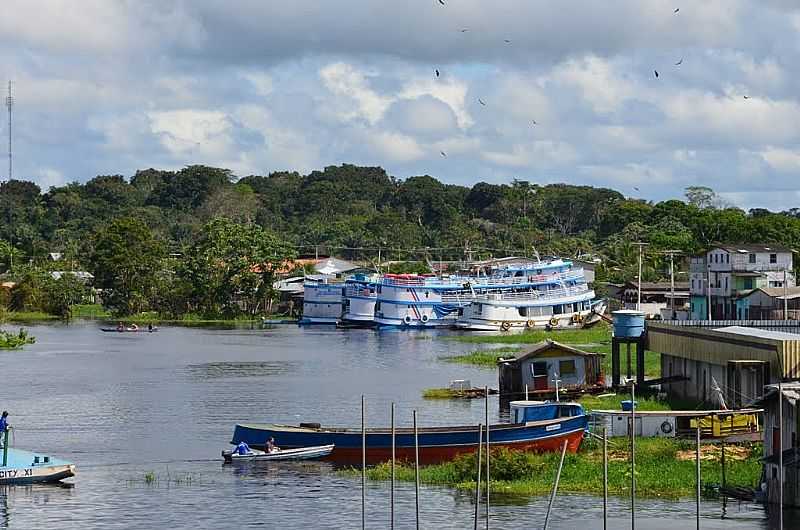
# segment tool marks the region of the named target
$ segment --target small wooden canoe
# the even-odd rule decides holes
[[[226,463],[237,461],[252,461],[273,460],[277,461],[286,460],[307,460],[321,458],[327,456],[333,452],[334,444],[310,447],[303,447],[291,449],[283,449],[269,453],[259,450],[251,449],[249,453],[242,455],[229,450],[222,450],[222,456]]]

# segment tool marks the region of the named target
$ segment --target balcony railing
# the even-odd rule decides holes
[[[532,290],[520,292],[490,293],[481,294],[476,297],[476,301],[483,301],[487,302],[496,301],[550,301],[578,296],[584,294],[592,294],[594,292],[585,285],[565,288],[542,291]]]
[[[584,278],[584,270],[580,268],[560,273],[535,275],[531,274],[523,276],[502,276],[494,277],[490,276],[472,277],[457,277],[441,278],[437,277],[383,278],[383,285],[406,287],[459,287],[469,283],[472,288],[480,288],[487,285],[495,286],[554,283],[577,281]]]

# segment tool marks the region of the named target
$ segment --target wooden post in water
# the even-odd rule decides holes
[[[474,526],[474,530],[478,529],[480,494],[482,463],[481,457],[483,449],[483,428],[482,424],[478,424],[478,433],[477,458],[476,483],[475,496]]]
[[[486,530],[490,530],[490,435],[489,412],[489,397],[488,386],[485,386],[485,412],[486,434],[486,503],[485,507],[486,513]]]
[[[420,483],[419,474],[419,446],[417,422],[417,411],[413,409],[413,427],[414,433],[415,455],[415,503],[416,525],[416,529],[419,530],[420,526],[419,509],[419,487]]]
[[[396,452],[396,441],[395,418],[395,404],[393,401],[391,404],[391,473],[390,496],[390,529],[394,530],[394,500],[395,478]]]
[[[362,471],[361,475],[362,483],[362,497],[361,501],[362,515],[362,530],[365,530],[366,515],[365,511],[366,505],[365,506],[366,486],[366,435],[365,412],[365,398],[363,394],[361,396],[361,416],[362,438]]]
[[[546,516],[543,527],[543,530],[547,530],[552,506],[555,500],[558,486],[566,452],[568,442],[565,438],[562,448],[560,461],[556,476],[547,511]]]
[[[608,494],[608,449],[607,430],[604,426],[603,431],[603,503],[603,529],[607,530],[607,516]]]
[[[630,429],[630,452],[631,474],[631,497],[630,501],[631,509],[631,530],[635,530],[635,500],[636,494],[635,471],[635,408],[636,404],[635,399],[635,383],[631,380],[631,402]]]
[[[700,458],[701,454],[700,449],[700,419],[698,416],[696,427],[696,526],[698,530],[700,529],[700,505],[701,483],[701,477]]]

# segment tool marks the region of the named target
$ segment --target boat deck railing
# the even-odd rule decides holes
[[[585,284],[582,285],[544,291],[533,290],[510,292],[482,293],[475,297],[475,301],[543,301],[556,300],[591,293],[593,291]]]
[[[584,271],[581,267],[560,273],[544,274],[531,274],[520,276],[483,276],[473,277],[461,276],[449,277],[389,278],[384,277],[382,281],[383,285],[406,287],[462,287],[468,283],[472,288],[480,289],[493,286],[507,286],[543,283],[562,283],[578,281],[584,279]]]

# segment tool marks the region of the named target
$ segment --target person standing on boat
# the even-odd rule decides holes
[[[0,446],[2,446],[6,431],[12,427],[8,423],[7,419],[9,414],[7,411],[3,411],[0,417]]]

